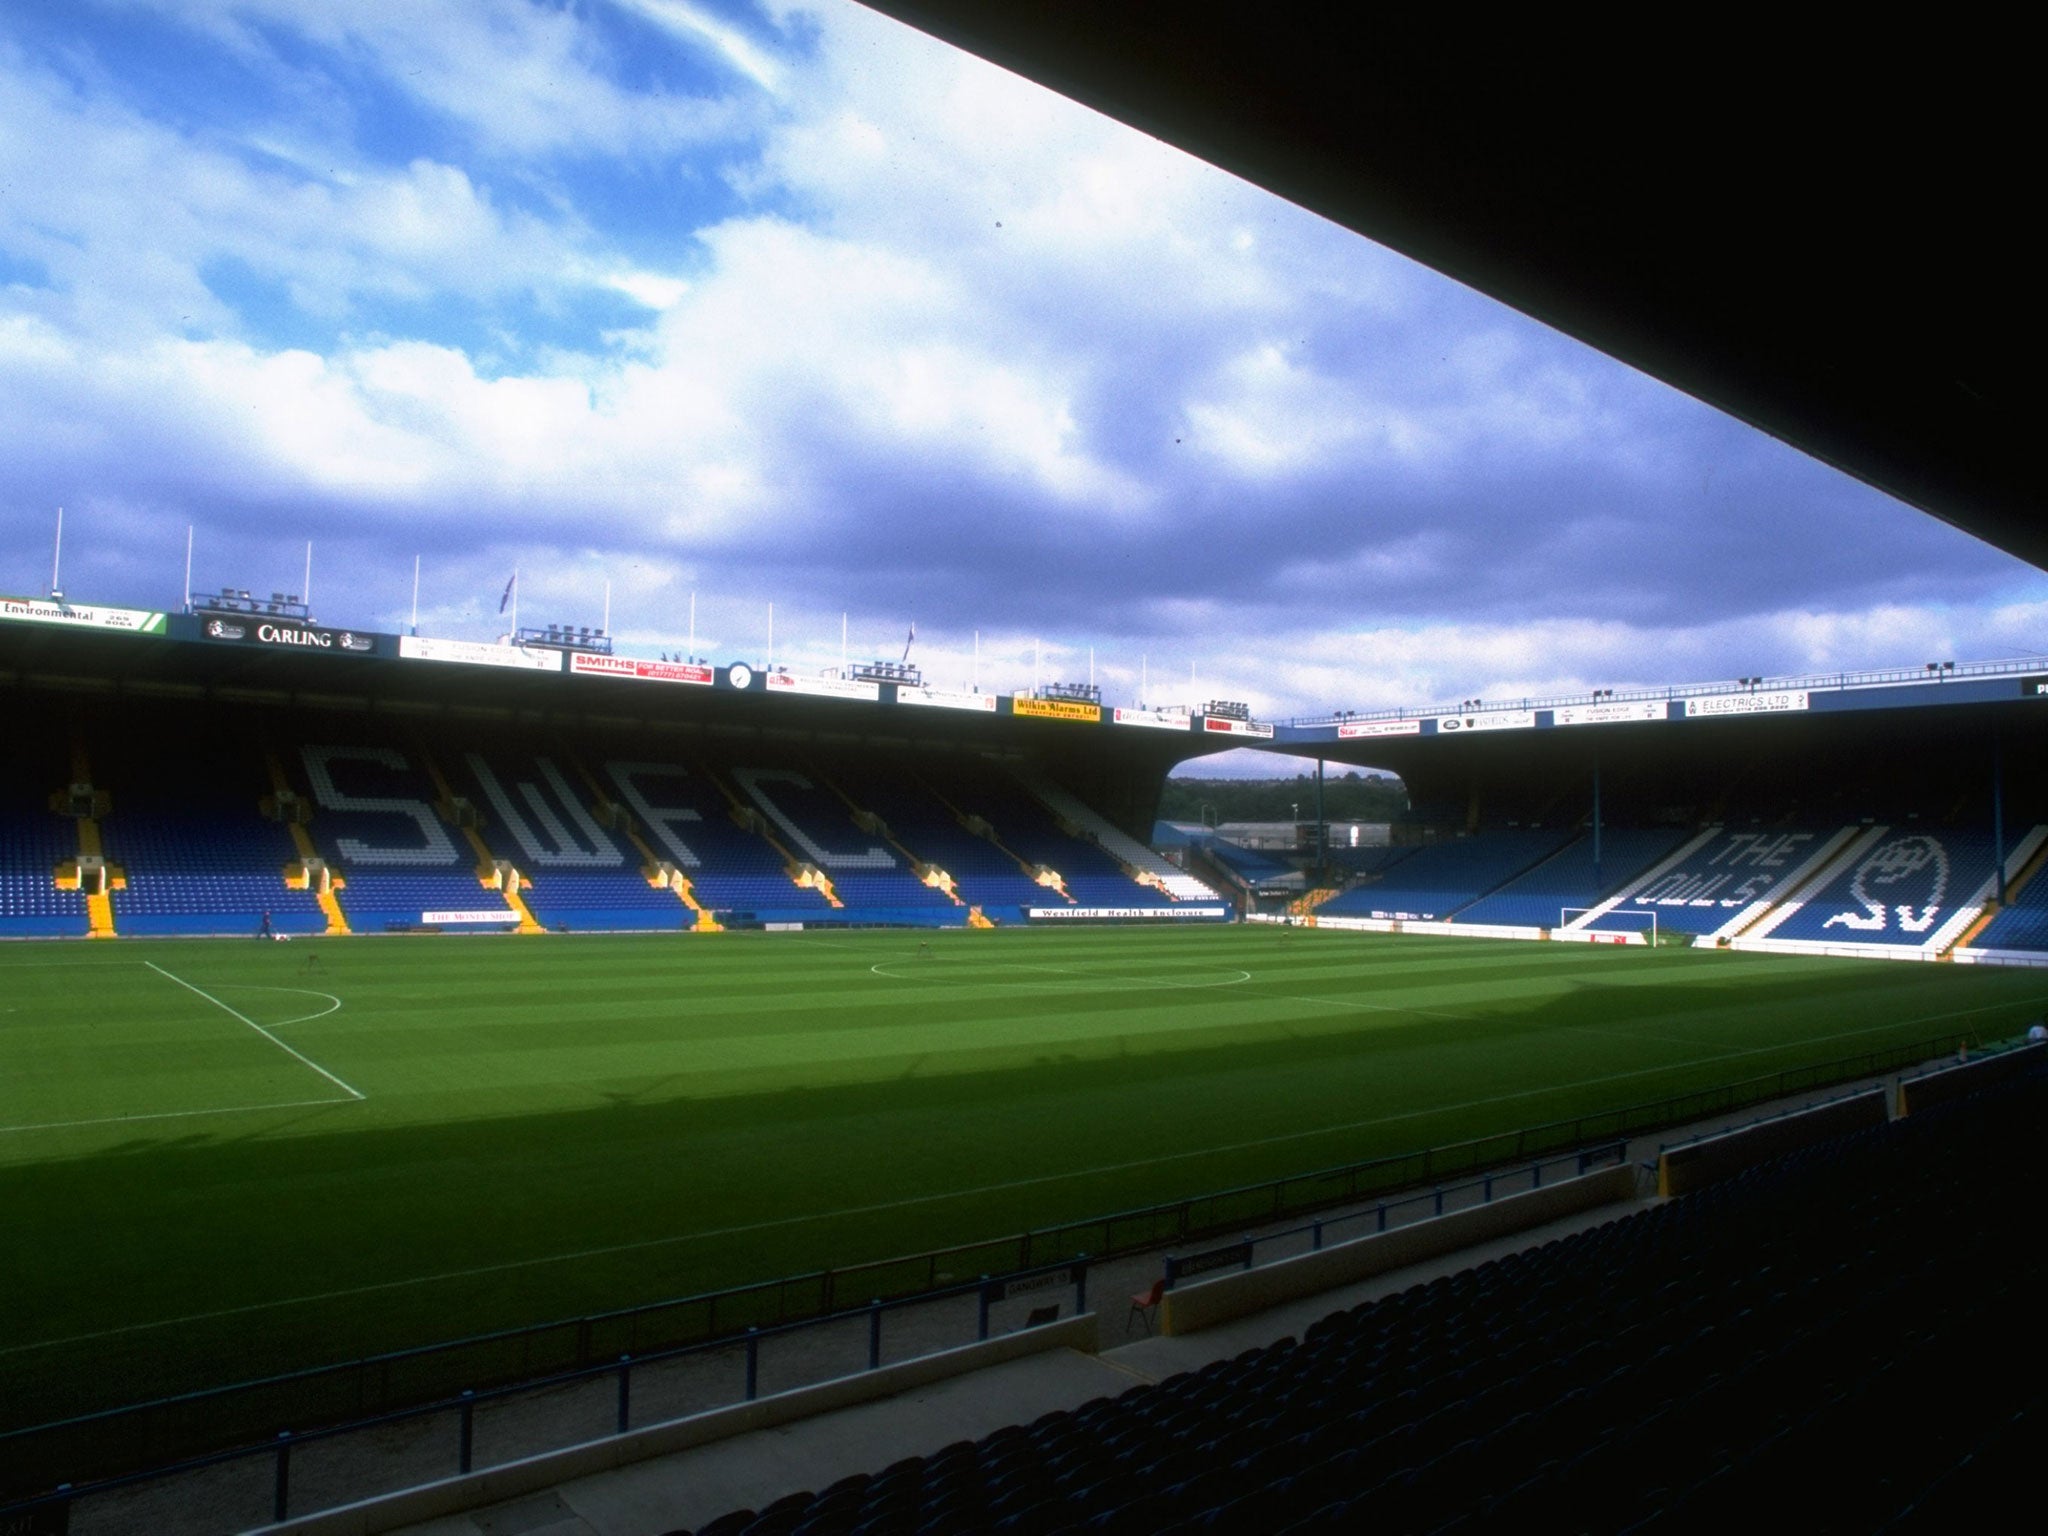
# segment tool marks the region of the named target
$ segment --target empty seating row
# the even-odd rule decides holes
[[[1953,1107],[1809,1148],[1695,1195],[1327,1317],[1294,1339],[883,1469],[709,1522],[696,1536],[878,1536],[882,1533],[1145,1536],[1160,1532],[1546,1529],[1722,1531],[1765,1510],[1826,1529],[1870,1530],[1932,1511],[1992,1508],[1972,1487],[1980,1446],[2012,1477],[2014,1416],[2039,1410],[2045,1340],[2032,1322],[2031,1235],[1994,1170],[2028,1165],[2048,1086],[2039,1076]]]
[[[1318,914],[1412,920],[1444,920],[1558,850],[1576,835],[1568,830],[1512,828],[1483,831],[1472,836],[1420,847],[1397,864],[1381,881],[1356,887],[1321,905]]]
[[[1561,926],[1568,908],[1590,908],[1675,850],[1691,834],[1668,829],[1608,829],[1597,840],[1588,832],[1542,862],[1456,913],[1459,922],[1545,927]]]

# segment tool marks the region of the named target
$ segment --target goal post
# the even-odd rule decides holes
[[[1604,912],[1601,916],[1643,916],[1649,919],[1649,945],[1656,948],[1659,944],[1658,915],[1653,909],[1639,909],[1614,908]],[[1599,909],[1592,907],[1567,907],[1560,908],[1560,928],[1569,926],[1573,914],[1587,914]]]

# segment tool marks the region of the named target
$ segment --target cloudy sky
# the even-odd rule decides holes
[[[63,586],[75,600],[175,607],[192,526],[195,588],[297,589],[311,541],[314,609],[329,623],[405,627],[419,557],[421,632],[488,639],[515,567],[523,621],[599,622],[607,583],[622,650],[683,650],[694,593],[699,653],[814,668],[839,662],[843,616],[855,659],[912,652],[936,684],[984,688],[1094,675],[1116,701],[1244,698],[1264,715],[2048,651],[2048,579],[1605,358],[1257,189],[843,0],[350,0],[73,0],[0,12],[0,592],[47,588],[56,508],[65,508]]]

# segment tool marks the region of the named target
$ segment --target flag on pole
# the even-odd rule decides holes
[[[913,620],[909,626],[904,655],[904,662],[907,663],[911,646],[915,639],[915,625]]]
[[[515,571],[506,584],[501,600],[498,611],[501,615],[505,612],[513,594],[517,579]]]

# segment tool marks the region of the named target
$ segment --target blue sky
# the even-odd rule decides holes
[[[421,559],[421,631],[486,639],[515,566],[525,621],[598,622],[607,579],[621,647],[647,654],[684,647],[693,592],[700,652],[816,668],[838,662],[843,614],[855,657],[899,654],[908,626],[932,682],[985,686],[1095,675],[1116,700],[1244,699],[1266,714],[2048,651],[2048,579],[2026,567],[1303,210],[847,2],[78,0],[0,13],[0,592],[47,586],[55,508],[65,507],[65,587],[76,599],[174,607],[192,525],[195,587],[296,588],[310,539],[316,612],[330,622],[402,628]]]

